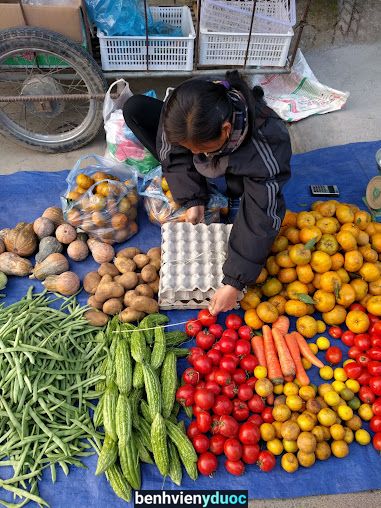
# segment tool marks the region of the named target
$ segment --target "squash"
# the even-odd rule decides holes
[[[89,248],[92,254],[95,261],[100,264],[107,262],[111,262],[115,255],[114,248],[110,245],[103,243],[92,238],[90,238],[87,242]]]
[[[14,253],[9,252],[5,252],[0,255],[0,271],[6,274],[6,275],[25,276],[29,275],[33,270],[33,266],[31,262],[27,259],[21,257]]]
[[[4,242],[1,238],[0,240],[0,254],[2,254],[6,250]]]
[[[67,245],[76,240],[77,234],[75,228],[69,224],[64,223],[58,226],[55,233],[57,239],[62,243]]]
[[[14,229],[10,229],[6,235],[4,241],[6,248],[8,252],[12,252],[22,257],[27,257],[32,255],[36,251],[38,242],[37,236],[34,232],[33,228],[33,224],[29,224],[23,222],[18,224]]]
[[[39,250],[35,257],[36,263],[40,263],[46,259],[50,254],[57,253],[61,253],[63,249],[62,245],[55,237],[50,236],[42,238],[39,244]]]
[[[43,262],[37,264],[34,269],[33,274],[29,278],[35,278],[39,280],[43,280],[52,275],[58,275],[69,270],[69,264],[67,258],[63,255],[59,253],[50,254]]]
[[[45,217],[49,219],[54,223],[56,227],[63,223],[64,221],[63,213],[61,208],[57,207],[49,207],[43,212],[42,217]]]
[[[55,229],[55,226],[53,222],[49,219],[45,217],[39,217],[34,221],[33,226],[34,231],[38,238],[41,239],[45,237],[50,236],[54,233]]]
[[[82,241],[77,239],[70,243],[67,248],[67,255],[72,259],[75,261],[82,261],[87,258],[89,254],[89,250],[87,245],[86,243]]]
[[[58,275],[51,275],[46,278],[43,283],[42,283],[47,290],[66,296],[70,296],[75,294],[79,290],[80,284],[80,279],[75,273],[70,271],[66,271]]]

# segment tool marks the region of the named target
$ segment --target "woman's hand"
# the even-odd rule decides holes
[[[189,222],[193,224],[197,224],[204,221],[204,219],[205,207],[202,205],[198,205],[200,206],[196,206],[188,208],[185,215],[186,217],[186,222]]]
[[[214,295],[212,299],[209,307],[209,311],[212,315],[216,315],[221,312],[225,312],[233,309],[236,306],[239,290],[229,285],[225,285],[217,290]]]

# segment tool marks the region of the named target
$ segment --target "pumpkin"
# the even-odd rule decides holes
[[[32,255],[36,251],[38,243],[37,237],[33,229],[33,224],[29,224],[23,222],[18,224],[15,228],[9,230],[4,239],[5,246],[8,252],[12,252],[22,257],[27,257]]]
[[[59,253],[55,253],[50,255],[42,262],[37,264],[34,269],[33,274],[29,278],[35,278],[39,280],[45,280],[48,276],[53,275],[58,275],[69,270],[69,265],[68,261],[65,256]]]

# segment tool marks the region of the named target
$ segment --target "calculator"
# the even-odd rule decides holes
[[[334,196],[338,196],[340,195],[338,187],[335,185],[310,185],[310,190],[312,195],[314,196],[329,197]]]

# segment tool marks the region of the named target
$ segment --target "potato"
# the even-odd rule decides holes
[[[122,302],[120,298],[112,298],[104,302],[102,309],[104,313],[110,315],[114,315],[118,314],[122,311],[123,307],[123,306]]]
[[[139,249],[135,247],[128,247],[124,249],[123,249],[116,254],[117,257],[123,257],[132,259],[135,256],[141,252],[140,249]]]
[[[154,293],[151,287],[147,284],[140,284],[135,287],[135,291],[140,295],[142,296],[146,296],[153,299]]]
[[[126,272],[121,275],[117,276],[114,280],[120,284],[127,290],[134,289],[138,284],[138,275],[134,272]]]
[[[145,284],[145,283],[142,277],[141,273],[137,273],[138,279],[138,284]]]
[[[161,267],[161,258],[155,257],[157,258],[150,258],[150,265],[154,266],[157,271],[159,271]]]
[[[152,282],[148,283],[148,284],[154,292],[156,295],[159,291],[159,288],[160,278],[158,277]]]
[[[139,296],[137,292],[134,290],[130,290],[126,292],[124,296],[124,305],[127,307],[131,307],[135,299]]]
[[[156,258],[161,258],[161,248],[159,247],[155,247],[150,249],[147,251],[147,257],[148,255],[151,259]]]
[[[96,300],[94,295],[92,295],[88,298],[87,303],[88,305],[96,309],[101,310],[102,308],[102,303],[101,303]]]
[[[111,275],[111,277],[114,277],[120,274],[119,270],[117,268],[113,263],[107,262],[106,263],[102,263],[98,269],[98,274],[102,276],[102,277],[107,274]]]
[[[136,267],[136,266],[135,262],[131,259],[123,257],[116,257],[114,260],[114,264],[119,271],[120,273],[133,272],[135,271]]]
[[[84,316],[87,320],[92,326],[105,326],[109,320],[109,316],[98,310],[90,310],[86,312],[85,312]]]
[[[119,314],[119,320],[124,323],[129,323],[137,321],[139,321],[145,316],[144,312],[140,312],[130,308],[126,308],[121,312]]]
[[[124,287],[122,285],[115,282],[110,282],[108,283],[104,283],[99,285],[95,294],[95,299],[101,303],[103,303],[111,298],[119,298],[123,296],[125,291]]]
[[[101,276],[96,272],[90,272],[85,275],[85,276],[83,280],[83,285],[84,289],[87,293],[94,294],[95,294],[97,288],[101,280]]]
[[[141,269],[145,266],[150,262],[150,258],[145,254],[139,254],[135,256],[134,256],[133,260],[138,268]]]
[[[157,272],[154,266],[150,264],[147,264],[141,271],[141,273],[143,281],[147,283],[152,282],[157,279]]]
[[[138,296],[133,299],[133,300],[131,307],[136,310],[147,313],[147,314],[151,314],[159,312],[159,308],[158,303],[157,301],[151,298],[149,298],[145,296]]]

